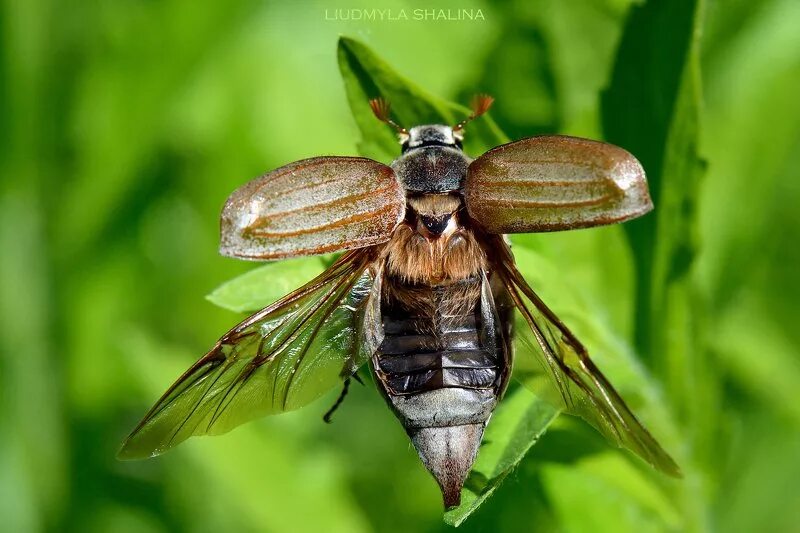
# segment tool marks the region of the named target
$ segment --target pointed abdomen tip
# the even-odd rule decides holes
[[[437,481],[442,491],[445,508],[449,509],[460,504],[461,490],[474,461],[481,441],[484,429],[484,423],[444,427],[418,428],[410,431],[411,439],[422,461]]]

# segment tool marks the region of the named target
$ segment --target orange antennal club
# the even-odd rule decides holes
[[[471,99],[470,107],[472,111],[470,115],[453,127],[453,131],[459,131],[463,129],[468,122],[486,113],[494,102],[494,98],[492,96],[485,94],[477,94]]]
[[[400,134],[407,134],[407,130],[395,122],[390,117],[390,105],[388,101],[381,97],[369,100],[369,104],[373,112],[378,119],[390,125]]]

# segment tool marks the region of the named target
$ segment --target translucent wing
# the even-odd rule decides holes
[[[317,278],[242,322],[222,337],[212,349],[173,384],[128,437],[118,455],[125,459],[141,458],[160,454],[192,435],[220,434],[254,418],[298,408],[314,400],[345,377],[351,375],[371,354],[361,352],[364,320],[374,304],[369,303],[380,295],[374,293],[370,268],[372,248],[347,253]]]
[[[465,185],[466,204],[469,215],[491,234],[555,231],[615,223],[642,215],[653,209],[644,172],[640,164],[630,153],[614,145],[590,140],[564,136],[540,136],[521,140],[496,147],[476,159],[469,165]]]
[[[264,260],[325,253],[359,248],[387,241],[404,214],[404,192],[392,169],[385,165],[369,159],[357,157],[317,157],[289,164],[250,182],[235,191],[226,202],[221,217],[221,254],[240,258]]]
[[[618,446],[631,450],[659,470],[673,476],[680,476],[680,469],[674,461],[637,419],[614,388],[590,359],[585,348],[533,291],[516,268],[510,250],[500,237],[494,237],[493,250],[498,250],[496,272],[507,292],[508,304],[515,306],[525,322],[518,326],[515,333],[522,341],[519,352],[528,352],[534,357],[541,367],[534,381],[524,380],[538,395],[545,391],[545,399],[552,400],[569,414],[580,416],[601,432],[605,437]],[[550,391],[554,391],[555,395],[546,395]]]

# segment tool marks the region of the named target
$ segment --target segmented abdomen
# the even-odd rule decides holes
[[[386,299],[382,311],[385,337],[378,350],[376,370],[382,373],[383,382],[395,395],[410,394],[450,387],[473,389],[493,389],[499,376],[498,354],[489,352],[481,341],[480,294],[480,281],[468,280],[456,284],[436,287],[407,287],[395,282],[391,298]]]

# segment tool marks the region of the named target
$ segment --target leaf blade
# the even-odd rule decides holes
[[[391,66],[360,41],[344,36],[339,39],[338,50],[339,69],[343,79],[351,111],[362,136],[358,146],[360,154],[384,162],[392,161],[399,153],[399,146],[391,130],[375,118],[368,102],[371,98],[383,97],[391,104],[393,115],[401,126],[409,128],[419,124],[434,123],[454,124],[469,114],[469,110],[465,107],[432,95],[395,71]],[[507,137],[488,115],[470,124],[465,139],[465,151],[477,154],[508,141]]]
[[[206,296],[207,300],[220,307],[237,312],[252,312],[267,306],[318,275],[326,268],[326,260],[321,257],[303,257],[305,258],[290,259],[267,264],[249,271],[222,284]]]

